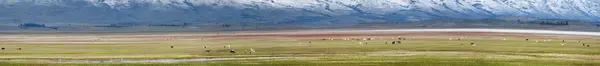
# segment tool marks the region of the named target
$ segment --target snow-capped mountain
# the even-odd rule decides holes
[[[27,22],[57,22],[80,23],[107,23],[130,22],[152,23],[169,22],[193,22],[197,23],[220,22],[231,22],[235,23],[242,22],[269,22],[281,24],[303,24],[307,23],[314,24],[341,24],[363,22],[392,22],[415,21],[439,18],[450,18],[475,19],[505,17],[527,17],[532,18],[555,19],[594,20],[600,21],[600,0],[0,0],[0,22],[14,23]]]

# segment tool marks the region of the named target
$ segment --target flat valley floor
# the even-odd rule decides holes
[[[292,30],[288,31],[247,31],[225,32],[160,32],[126,33],[110,32],[96,33],[92,32],[80,33],[39,33],[17,34],[0,34],[0,47],[6,48],[0,51],[0,66],[600,66],[600,36],[580,35],[545,34],[523,33],[481,32],[459,32],[455,31],[449,32],[391,31],[353,31],[331,30]],[[138,60],[134,62],[126,62],[122,60]],[[219,60],[209,60],[216,58],[227,58]],[[184,60],[186,59],[205,59],[203,60]],[[72,62],[72,60],[79,60],[79,62]]]

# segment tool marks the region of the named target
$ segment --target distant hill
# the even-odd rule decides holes
[[[220,31],[242,31],[265,30],[293,30],[316,29],[410,29],[433,28],[491,28],[514,29],[530,29],[553,30],[578,31],[589,31],[600,32],[600,22],[587,21],[583,20],[574,20],[552,19],[517,20],[495,19],[431,19],[427,20],[402,22],[359,22],[355,24],[340,24],[312,25],[297,25],[289,24],[267,23],[210,23],[206,24],[194,23],[174,23],[154,24],[132,23],[95,24],[73,24],[53,25],[49,25],[34,23],[30,23],[15,25],[0,25],[0,32],[40,31],[61,32],[142,32],[146,31],[151,32],[156,32],[187,31],[205,31],[209,32]]]

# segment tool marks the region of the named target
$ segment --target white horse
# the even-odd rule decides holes
[[[257,52],[252,48],[250,48],[250,54],[253,53]]]
[[[231,45],[225,45],[224,48],[231,48]]]

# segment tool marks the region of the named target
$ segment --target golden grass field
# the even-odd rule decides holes
[[[144,66],[148,65],[157,66],[270,66],[329,66],[333,65],[346,66],[600,66],[600,37],[596,36],[570,35],[540,34],[510,33],[472,32],[323,32],[315,30],[311,31],[250,31],[228,32],[174,32],[152,33],[43,33],[21,34],[0,34],[0,47],[7,48],[0,51],[0,65],[5,66]],[[302,57],[300,58],[265,59],[253,59],[206,61],[175,62],[165,63],[140,62],[136,63],[73,63],[41,62],[17,62],[8,60],[96,60],[129,59],[143,60],[152,59],[178,59],[201,58],[251,58],[254,57]],[[401,44],[392,44],[391,41],[401,41]],[[257,50],[250,55],[250,49]],[[233,48],[237,53],[229,53]],[[474,47],[469,43],[475,43]],[[405,38],[400,40],[397,38]]]

